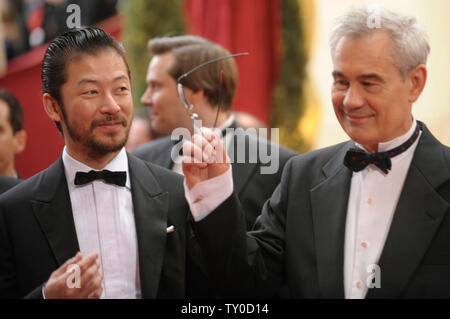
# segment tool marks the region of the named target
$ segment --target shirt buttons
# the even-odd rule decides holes
[[[367,200],[367,202],[369,205],[372,204],[372,199],[370,196]]]
[[[368,248],[368,243],[364,241],[361,243],[361,246],[364,248]]]
[[[356,283],[356,287],[359,289],[361,289],[363,285],[361,281],[359,281]]]

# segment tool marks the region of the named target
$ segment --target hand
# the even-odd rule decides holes
[[[100,270],[100,264],[97,253],[92,253],[83,259],[82,255],[79,251],[75,256],[68,260],[60,267],[52,273],[44,288],[45,299],[86,299],[84,298],[96,299],[100,298],[103,290],[102,285],[102,274]],[[73,265],[76,265],[75,272],[72,272],[69,267]],[[75,286],[72,280],[72,278],[75,278]],[[79,284],[77,288],[77,279]],[[76,277],[79,273],[79,278]]]
[[[187,186],[191,189],[198,183],[220,175],[226,172],[230,166],[230,162],[229,158],[217,132],[213,132],[212,130],[202,127],[200,130],[202,134],[194,134],[191,141],[184,142],[183,147],[183,154],[185,157],[182,164],[183,172],[186,179]]]

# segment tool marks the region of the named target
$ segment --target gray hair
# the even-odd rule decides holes
[[[339,40],[343,37],[348,37],[353,39],[373,33],[382,30],[386,30],[391,36],[393,43],[393,48],[392,57],[403,78],[406,78],[410,71],[420,64],[426,64],[430,48],[425,31],[415,18],[411,16],[401,15],[377,6],[362,6],[354,8],[340,18],[331,33],[329,41],[332,56],[334,56],[335,49]]]

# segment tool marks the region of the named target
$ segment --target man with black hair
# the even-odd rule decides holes
[[[181,176],[159,167],[142,161],[126,152],[125,147],[133,112],[129,69],[122,46],[101,29],[88,28],[68,32],[55,38],[48,47],[42,63],[43,101],[45,111],[63,133],[65,147],[60,158],[47,169],[30,178],[0,197],[0,298],[181,298],[185,296],[186,242],[191,233],[187,231],[189,211],[184,198]]]
[[[0,92],[0,171],[0,175],[14,177],[19,177],[15,169],[14,161],[17,154],[23,151],[26,145],[27,134],[23,126],[23,110],[18,100],[9,92],[3,89]]]

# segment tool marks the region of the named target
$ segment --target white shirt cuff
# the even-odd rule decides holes
[[[233,191],[233,182],[231,164],[229,169],[223,174],[202,182],[197,183],[190,191],[185,180],[184,182],[185,196],[190,208],[193,217],[196,222],[200,221],[207,216],[230,196]]]
[[[45,287],[47,282],[45,282],[42,286],[42,293],[43,299],[46,299],[45,292],[44,294]]]

